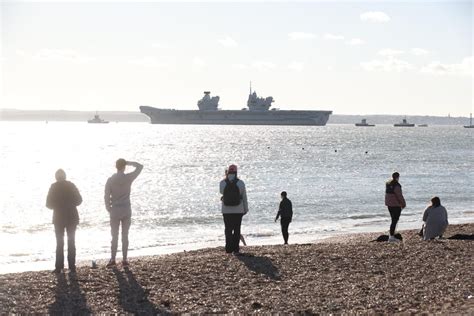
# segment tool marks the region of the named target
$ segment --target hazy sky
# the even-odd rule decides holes
[[[210,2],[92,2],[55,1],[51,2],[2,1],[1,5],[1,108],[87,110],[138,110],[139,104],[168,108],[197,109],[196,103],[206,89],[221,97],[220,107],[228,110],[245,107],[251,79],[254,89],[262,96],[274,96],[274,106],[283,109],[326,109],[338,114],[387,114],[466,115],[473,110],[473,5],[471,1],[419,2],[372,1],[366,2]]]

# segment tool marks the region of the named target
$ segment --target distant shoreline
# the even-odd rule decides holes
[[[378,115],[350,115],[332,114],[327,124],[348,124],[352,125],[359,122],[365,118],[369,124],[379,124],[381,125],[399,123],[402,119],[407,118],[408,122],[416,124],[441,125],[465,125],[469,124],[469,117],[456,117],[417,115],[386,115],[382,114]],[[74,111],[52,110],[26,110],[0,109],[0,121],[70,121],[85,122],[94,116],[95,111]],[[149,122],[149,118],[144,114],[137,111],[99,111],[100,117],[111,122]]]
[[[455,240],[448,238],[457,234],[473,234],[474,223],[449,226],[443,241],[423,241],[417,234],[417,230],[400,231],[405,241],[401,243],[371,242],[381,233],[367,233],[346,235],[311,244],[304,244],[242,247],[243,257],[225,254],[223,247],[205,249],[168,255],[131,258],[131,268],[125,270],[119,265],[114,269],[105,268],[105,260],[95,270],[87,266],[79,267],[76,275],[68,273],[56,275],[46,271],[0,275],[0,313],[97,313],[101,312],[128,313],[227,313],[236,312],[349,313],[452,313],[469,314],[474,312],[473,283],[471,271],[474,252],[473,240]]]

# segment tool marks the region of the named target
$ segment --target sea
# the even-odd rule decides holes
[[[350,125],[329,125],[322,127],[167,125],[136,123],[89,124],[80,122],[0,122],[0,273],[47,269],[54,269],[55,241],[51,210],[45,208],[46,196],[57,168],[64,168],[69,180],[76,184],[84,201],[79,207],[80,221],[76,236],[77,258],[80,264],[90,264],[92,260],[108,259],[110,255],[110,236],[109,217],[104,205],[104,187],[107,180],[115,171],[115,161],[120,158],[143,163],[144,170],[134,183],[131,196],[133,213],[130,235],[130,256],[157,255],[224,245],[224,227],[220,207],[219,184],[228,165],[235,164],[247,188],[249,212],[243,219],[242,232],[248,245],[282,244],[279,224],[274,222],[282,191],[287,191],[294,208],[294,217],[290,227],[290,243],[310,243],[329,237],[362,232],[387,232],[390,222],[389,214],[384,204],[385,181],[398,170],[407,206],[402,213],[398,229],[421,228],[422,215],[432,196],[439,196],[448,213],[450,224],[474,222],[473,164],[474,160],[473,130],[457,126],[438,126],[403,128],[384,125],[373,127],[357,127]]]

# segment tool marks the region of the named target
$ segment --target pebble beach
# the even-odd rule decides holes
[[[305,244],[243,247],[241,256],[225,254],[223,247],[167,255],[131,258],[129,268],[124,268],[119,264],[113,269],[105,268],[105,262],[98,262],[98,268],[94,269],[88,266],[79,266],[76,273],[53,274],[49,271],[29,272],[0,275],[0,313],[143,313],[150,314],[183,313],[259,313],[278,312],[301,313],[436,313],[474,314],[474,244],[472,240],[454,240],[448,238],[457,234],[471,235],[474,231],[474,224],[450,225],[442,240],[436,241],[422,241],[415,230],[402,231],[403,243],[373,242],[381,233],[358,234],[342,236],[311,244]]]

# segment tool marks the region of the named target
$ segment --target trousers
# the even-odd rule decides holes
[[[402,208],[400,207],[390,207],[389,205],[388,209],[391,217],[391,221],[390,230],[389,232],[392,237],[395,233],[396,226],[399,220],[401,213]]]
[[[77,225],[75,224],[63,225],[65,224],[55,224],[56,246],[56,256],[55,269],[64,269],[64,234],[66,229],[67,234],[67,238],[68,252],[67,256],[69,269],[75,268],[76,251],[75,244],[75,234]]]
[[[241,231],[241,225],[243,214],[223,214],[225,227],[225,240],[226,238],[225,251],[228,253],[233,253],[231,252],[238,253],[239,251],[239,246]]]
[[[124,218],[117,218],[111,217],[110,219],[111,233],[112,237],[111,246],[111,259],[115,260],[118,246],[118,241],[120,226],[122,227],[122,254],[123,260],[127,260],[129,241],[128,237],[131,224],[131,218],[132,217],[128,216]]]
[[[289,218],[284,218],[282,217],[280,222],[281,226],[282,234],[284,239],[284,243],[287,244],[288,244],[289,233],[288,232],[289,225],[291,221],[291,219]]]

